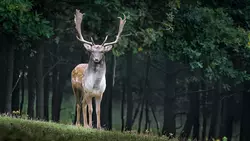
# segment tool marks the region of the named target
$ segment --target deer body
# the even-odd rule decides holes
[[[106,72],[106,68],[105,64],[101,65],[102,64],[93,64],[93,66],[88,64],[78,64],[72,71],[72,83],[74,83],[74,87],[84,90],[87,92],[91,92],[91,94],[90,96],[95,97],[100,96],[98,95],[104,93],[106,86],[106,78],[105,76]]]
[[[87,104],[89,107],[89,116],[92,116],[92,112],[93,110],[91,105],[89,104],[92,104],[92,98],[95,97],[96,101],[96,107],[97,117],[99,113],[99,117],[97,120],[97,127],[101,128],[100,127],[100,105],[103,93],[104,93],[106,86],[106,80],[105,76],[106,72],[106,67],[105,60],[100,61],[98,64],[90,60],[88,64],[80,64],[75,67],[72,71],[72,79],[71,77],[72,86],[75,96],[77,100],[76,102],[77,104],[77,112],[81,113],[80,112],[80,108],[82,103],[82,108],[84,112],[86,112]],[[93,127],[92,126],[92,122],[89,123],[89,126],[87,124],[87,117],[85,113],[84,117],[84,123],[85,127]],[[79,127],[80,114],[77,117],[77,121],[76,123]]]
[[[91,53],[88,64],[80,64],[75,67],[72,71],[71,76],[72,87],[74,94],[76,98],[76,104],[77,114],[76,125],[79,126],[80,124],[80,110],[82,106],[84,122],[84,127],[92,127],[92,98],[95,97],[96,106],[97,124],[97,128],[100,129],[101,127],[100,122],[101,124],[100,117],[100,107],[103,94],[106,88],[106,77],[105,79],[106,71],[106,65],[105,58],[104,54],[112,49],[113,44],[117,43],[126,21],[126,16],[124,19],[120,18],[120,24],[118,34],[115,41],[109,43],[105,43],[108,37],[107,35],[104,41],[100,46],[95,44],[91,37],[91,42],[86,40],[82,37],[81,28],[82,16],[85,15],[78,10],[76,10],[75,19],[74,18],[75,23],[75,27],[79,35],[78,40],[84,43],[84,47]],[[87,108],[88,106],[89,118],[89,123],[87,123]]]

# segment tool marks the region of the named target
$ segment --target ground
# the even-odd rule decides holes
[[[35,141],[101,141],[99,140],[106,141],[143,141],[168,141],[168,139],[163,137],[159,137],[147,135],[139,135],[132,133],[123,133],[116,131],[108,131],[92,129],[87,129],[82,127],[78,127],[71,125],[60,124],[56,123],[39,121],[22,119],[18,118],[13,118],[4,116],[0,116],[0,134],[1,132],[0,139],[2,141],[26,141],[30,140]],[[176,141],[173,138],[172,141]]]

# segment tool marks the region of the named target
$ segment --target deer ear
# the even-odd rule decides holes
[[[104,51],[107,52],[111,50],[113,46],[112,45],[108,45],[104,47]]]
[[[91,50],[91,45],[89,44],[84,43],[84,45],[83,43],[84,47],[88,50]]]

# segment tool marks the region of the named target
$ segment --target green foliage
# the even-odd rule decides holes
[[[129,3],[125,6],[121,2],[114,0],[108,2],[104,0],[99,0],[94,3],[95,5],[93,9],[88,7],[89,10],[85,12],[91,17],[97,20],[99,22],[93,21],[87,24],[95,28],[97,34],[101,29],[101,34],[114,34],[118,30],[114,23],[102,23],[103,19],[99,17],[105,17],[106,21],[112,19],[116,19],[117,15],[120,15],[124,12],[127,17],[127,21],[122,34],[123,36],[117,45],[113,49],[113,53],[118,56],[123,55],[128,50],[132,49],[133,53],[164,53],[169,59],[179,61],[190,64],[191,69],[202,69],[206,78],[206,80],[215,81],[224,77],[235,80],[236,84],[244,81],[250,78],[246,71],[243,71],[236,68],[234,62],[238,55],[244,54],[243,58],[250,58],[246,49],[249,45],[248,32],[244,29],[234,25],[235,24],[231,17],[225,9],[194,6],[189,6],[183,5],[180,8],[180,3],[178,0],[168,1],[150,1]],[[101,28],[101,24],[105,25],[111,28]],[[102,9],[95,10],[99,7],[103,5]],[[244,10],[244,13],[249,10]]]
[[[163,37],[162,30],[168,30],[168,28],[172,26],[171,21],[173,18],[173,14],[171,13],[171,9],[180,5],[180,1],[176,0],[162,1],[156,1],[148,0],[143,2],[139,1],[134,2],[130,1],[123,2],[115,0],[108,1],[104,0],[97,0],[92,2],[92,6],[86,5],[80,6],[82,10],[85,14],[83,21],[84,26],[86,31],[84,34],[86,35],[88,31],[97,35],[95,39],[99,38],[100,42],[102,41],[106,34],[110,35],[107,41],[114,40],[115,36],[117,33],[119,23],[117,17],[121,17],[124,13],[127,17],[127,21],[123,31],[122,36],[116,47],[113,48],[113,53],[118,56],[123,55],[127,50],[131,50],[135,53],[145,52],[147,53],[153,50],[158,50],[157,46],[153,46],[162,35]],[[166,16],[166,19],[162,18]],[[160,26],[161,30],[158,30]]]
[[[227,137],[223,137],[222,140],[223,141],[227,141],[228,140]]]
[[[48,21],[41,16],[41,14],[39,14],[32,9],[32,4],[30,1],[26,0],[2,0],[0,3],[0,17],[1,17],[0,21],[0,25],[3,29],[2,33],[3,32],[12,36],[12,38],[15,38],[19,40],[24,41],[28,39],[32,39],[35,40],[39,39],[43,37],[47,37],[48,38],[53,35],[53,32],[51,26],[49,25],[49,21]]]
[[[80,127],[69,125],[58,124],[49,122],[45,122],[32,120],[27,120],[7,117],[1,116],[0,119],[0,130],[1,134],[0,136],[0,140],[10,140],[15,141],[19,140],[46,141],[82,141],[101,141],[99,140],[108,141],[118,141],[116,140],[123,141],[165,141],[169,139],[162,137],[149,136],[124,133],[113,131],[100,131],[93,129],[88,129]]]
[[[185,63],[189,63],[192,69],[203,69],[205,73],[206,78],[211,81],[215,81],[221,77],[225,77],[235,79],[235,82],[241,82],[250,77],[246,72],[235,69],[233,62],[235,58],[234,55],[236,54],[240,54],[240,50],[245,49],[247,42],[248,42],[247,33],[243,28],[235,27],[233,21],[229,15],[222,9],[214,9],[203,7],[185,7],[184,5],[176,16],[174,21],[175,29],[173,34],[165,33],[165,46],[162,46],[162,48],[166,53],[171,60],[177,60],[181,61]]]

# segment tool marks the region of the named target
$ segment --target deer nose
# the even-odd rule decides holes
[[[100,61],[96,58],[93,60],[96,62]]]

